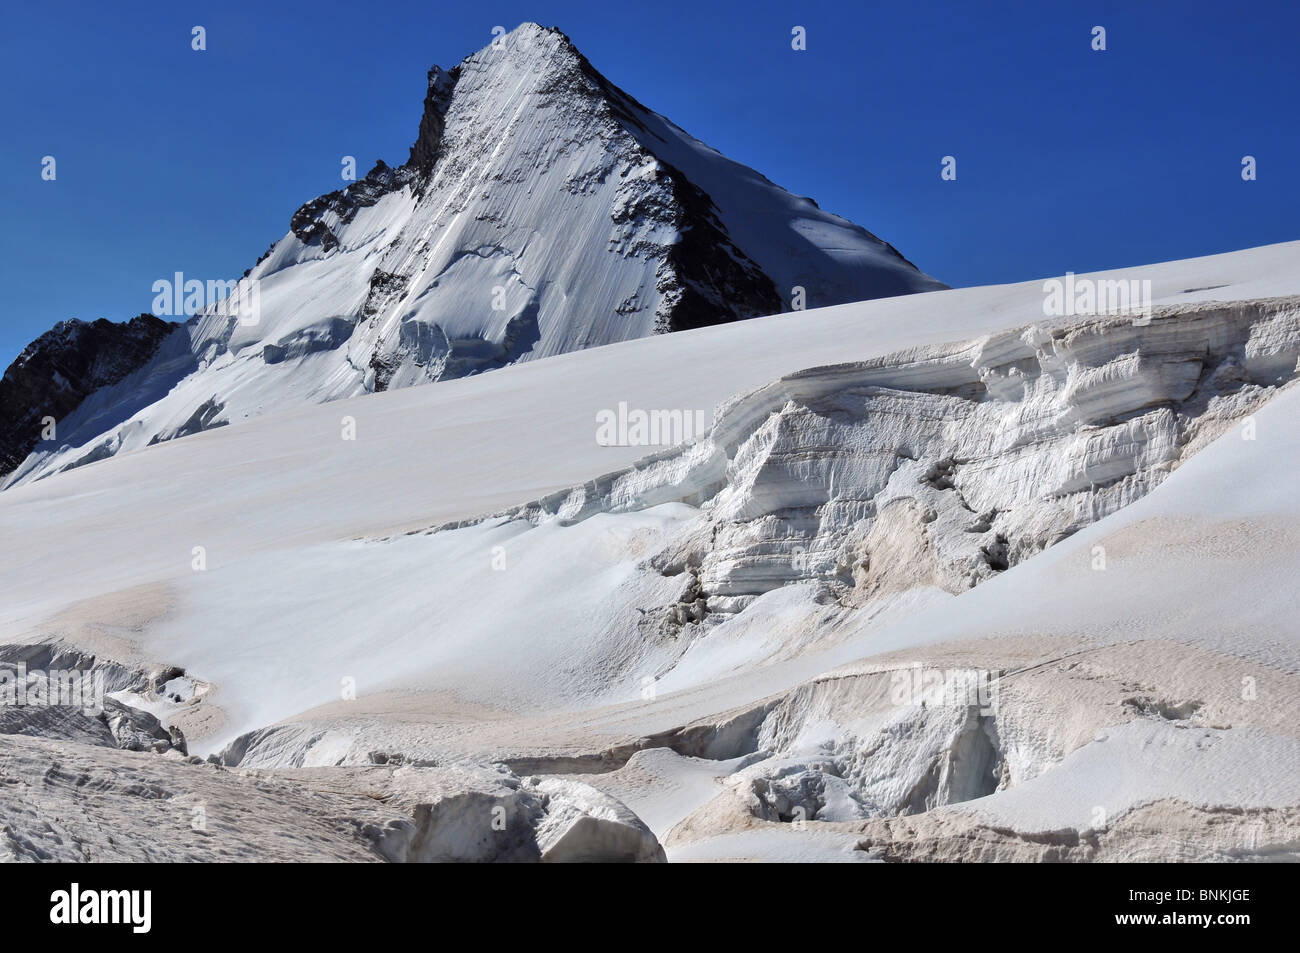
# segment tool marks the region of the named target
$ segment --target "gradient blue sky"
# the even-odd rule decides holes
[[[363,173],[377,157],[398,165],[415,137],[429,64],[451,65],[491,40],[491,27],[531,20],[561,28],[609,79],[714,147],[885,238],[925,271],[955,286],[1002,282],[1187,257],[1300,238],[1298,2],[1184,0],[851,3],[781,2],[521,3],[351,2],[47,2],[8,6],[0,33],[0,81],[5,92],[0,162],[5,227],[0,228],[0,367],[53,322],[67,317],[125,319],[150,307],[153,281],[179,271],[196,278],[236,277],[287,230],[290,214],[304,201],[339,187],[340,156],[354,154]],[[1258,157],[1258,181],[1242,182],[1239,163],[1246,153]],[[951,153],[959,161],[957,182],[940,180],[940,158]],[[1090,30],[1097,23],[1108,28],[1108,51],[1090,50]],[[39,163],[46,154],[57,157],[57,181],[42,182]],[[808,30],[807,52],[789,49],[795,23]],[[207,28],[207,52],[190,50],[193,25]]]

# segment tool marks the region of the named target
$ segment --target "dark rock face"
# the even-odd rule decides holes
[[[413,178],[405,167],[396,170],[380,160],[363,178],[343,189],[318,197],[300,207],[291,218],[290,229],[305,244],[320,244],[327,253],[339,245],[338,239],[322,219],[328,213],[333,211],[341,225],[350,222],[361,208],[373,206],[385,195],[400,188]]]
[[[780,312],[783,308],[781,298],[772,280],[732,242],[717,217],[713,201],[675,169],[665,163],[677,203],[674,217],[681,237],[669,250],[666,260],[679,293],[665,322],[661,317],[658,330],[667,332],[697,328]]]
[[[42,438],[42,418],[61,420],[97,389],[117,383],[152,359],[162,341],[180,325],[144,313],[126,323],[114,323],[102,318],[90,323],[77,320],[63,321],[31,343],[8,368],[0,382],[0,477],[16,469]]]
[[[410,150],[410,155],[405,167],[415,171],[423,178],[427,178],[441,155],[441,145],[446,113],[460,73],[460,66],[446,71],[435,65],[428,72],[428,88],[417,139]]]

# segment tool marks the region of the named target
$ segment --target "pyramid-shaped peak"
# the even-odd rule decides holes
[[[584,59],[567,35],[556,27],[545,27],[533,22],[525,22],[506,33],[501,25],[493,28],[493,39],[480,49],[463,60],[461,67],[472,65],[487,66],[505,61],[555,59],[562,62],[577,63]]]
[[[395,167],[379,161],[361,178],[304,204],[290,216],[289,231],[247,273],[259,290],[260,318],[247,325],[216,308],[197,315],[163,348],[171,325],[145,329],[119,349],[128,357],[149,359],[149,370],[125,358],[112,364],[154,382],[193,367],[162,399],[140,389],[115,391],[82,416],[59,430],[60,445],[33,452],[29,416],[13,416],[28,439],[0,455],[23,482],[105,453],[136,449],[263,413],[270,393],[287,405],[460,377],[630,339],[765,315],[942,287],[870,232],[784,189],[698,140],[603,77],[561,30],[530,22],[494,32],[484,47],[450,68],[431,67],[420,126],[407,161]],[[43,410],[59,385],[51,373],[42,389],[24,390],[20,409]],[[81,382],[75,397],[119,381],[59,371]]]
[[[499,45],[527,49],[531,43],[536,42],[546,45],[576,49],[568,36],[556,26],[547,27],[531,21],[526,21],[504,35],[499,35]]]
[[[493,40],[449,70],[435,65],[428,71],[428,86],[419,135],[407,164],[427,177],[441,150],[442,135],[454,99],[481,119],[504,109],[513,109],[521,97],[539,96],[548,98],[557,94],[573,102],[621,95],[600,75],[560,29],[527,22],[506,33],[503,27],[495,27]]]

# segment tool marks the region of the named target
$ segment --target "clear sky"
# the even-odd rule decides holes
[[[399,165],[416,135],[428,65],[450,66],[492,39],[492,28],[529,20],[560,27],[610,80],[717,149],[877,233],[928,273],[955,286],[1012,281],[1181,258],[1300,238],[1300,56],[1300,4],[1292,0],[1085,0],[776,2],[756,0],[477,3],[320,1],[62,2],[8,4],[0,28],[0,82],[3,88],[0,368],[28,341],[64,317],[125,319],[151,307],[153,282],[181,270],[190,278],[238,277],[281,234],[299,204],[340,186],[340,157],[355,154],[362,173],[378,158]],[[191,50],[192,26],[206,27],[207,51]],[[807,51],[790,49],[794,25],[807,28]],[[941,157],[957,159],[957,180],[941,180]],[[1240,177],[1245,154],[1257,157],[1257,181]],[[1106,27],[1106,51],[1091,50],[1092,28]],[[57,179],[42,181],[42,157],[55,156]]]

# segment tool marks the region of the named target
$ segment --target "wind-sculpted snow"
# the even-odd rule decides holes
[[[114,748],[165,739],[59,712],[18,715],[0,762],[18,780],[0,802],[11,857],[183,858],[602,859],[696,859],[1283,859],[1298,856],[1300,788],[1298,599],[1300,427],[1295,387],[1298,299],[1204,301],[1206,295],[1296,294],[1295,245],[1134,270],[1155,280],[1151,320],[1085,317],[1043,323],[1040,283],[914,296],[644,339],[479,376],[282,413],[124,454],[0,494],[0,523],[24,546],[5,551],[4,658],[103,670],[115,700],[183,734],[190,750],[220,764]],[[713,427],[693,443],[657,453],[598,441],[595,415],[623,401],[634,407],[715,408]],[[219,817],[211,836],[187,833],[194,803]],[[281,338],[285,354],[320,355],[311,336]],[[91,802],[67,778],[88,778],[106,797]],[[366,286],[378,312],[391,289],[383,278]],[[110,845],[102,830],[158,830]],[[358,422],[358,441],[338,439],[343,416]]]
[[[690,577],[690,602],[706,608],[712,623],[743,609],[764,593],[792,583],[815,582],[830,596],[852,605],[921,585],[959,593],[1147,494],[1184,460],[1293,380],[1300,351],[1300,302],[1295,298],[1162,309],[1148,322],[1112,318],[1016,329],[950,347],[925,348],[860,364],[815,368],[784,378],[726,404],[706,439],[508,513],[513,519],[579,521],[598,513],[622,513],[674,502],[701,507],[701,519],[648,563],[659,572]],[[670,622],[682,614],[669,606]]]
[[[452,691],[440,667],[471,673],[479,697],[527,709],[628,700],[650,680],[660,692],[692,691],[719,678],[814,654],[853,636],[866,618],[877,624],[933,605],[935,594],[961,594],[1145,496],[1197,451],[1252,414],[1293,378],[1300,349],[1300,310],[1295,299],[1166,308],[1146,324],[1106,318],[1010,330],[955,345],[927,347],[852,365],[817,368],[783,378],[727,404],[706,439],[486,520],[458,522],[430,534],[367,541],[351,553],[346,574],[352,583],[426,563],[444,567],[439,578],[424,576],[425,596],[439,607],[439,623],[392,645],[393,657],[439,659],[420,680]],[[283,726],[243,739],[224,755],[240,765],[355,763],[388,727]],[[972,776],[948,779],[930,794],[917,793],[954,736],[978,741],[984,728],[963,719],[897,723],[908,744],[930,732],[936,746],[915,754],[916,776],[904,786],[893,757],[886,777],[891,793],[857,793],[893,812],[910,804],[947,803],[955,791],[984,790]],[[307,629],[324,622],[289,598],[267,594],[277,616]],[[1017,777],[1031,776],[1050,752],[993,760]],[[512,569],[484,575],[472,560],[494,550],[509,551]],[[411,740],[416,756],[442,755],[441,741]],[[495,608],[486,616],[463,594],[474,591]],[[517,651],[483,655],[484,644],[518,646]],[[717,757],[740,756],[759,749],[755,743]],[[509,595],[521,587],[536,595],[522,602]],[[334,578],[323,552],[319,570]]]
[[[101,396],[96,412],[70,415],[61,407],[59,440],[42,447],[10,484],[36,479],[76,460],[96,459],[284,408],[452,378],[621,341],[788,311],[944,288],[868,231],[789,193],[697,141],[605,80],[559,31],[526,24],[449,70],[432,68],[418,138],[405,165],[379,163],[358,181],[305,204],[292,217],[288,231],[249,272],[241,289],[256,289],[255,307],[238,313],[213,302],[188,324],[190,363],[162,394],[143,386],[158,374],[147,370],[137,384]]]

